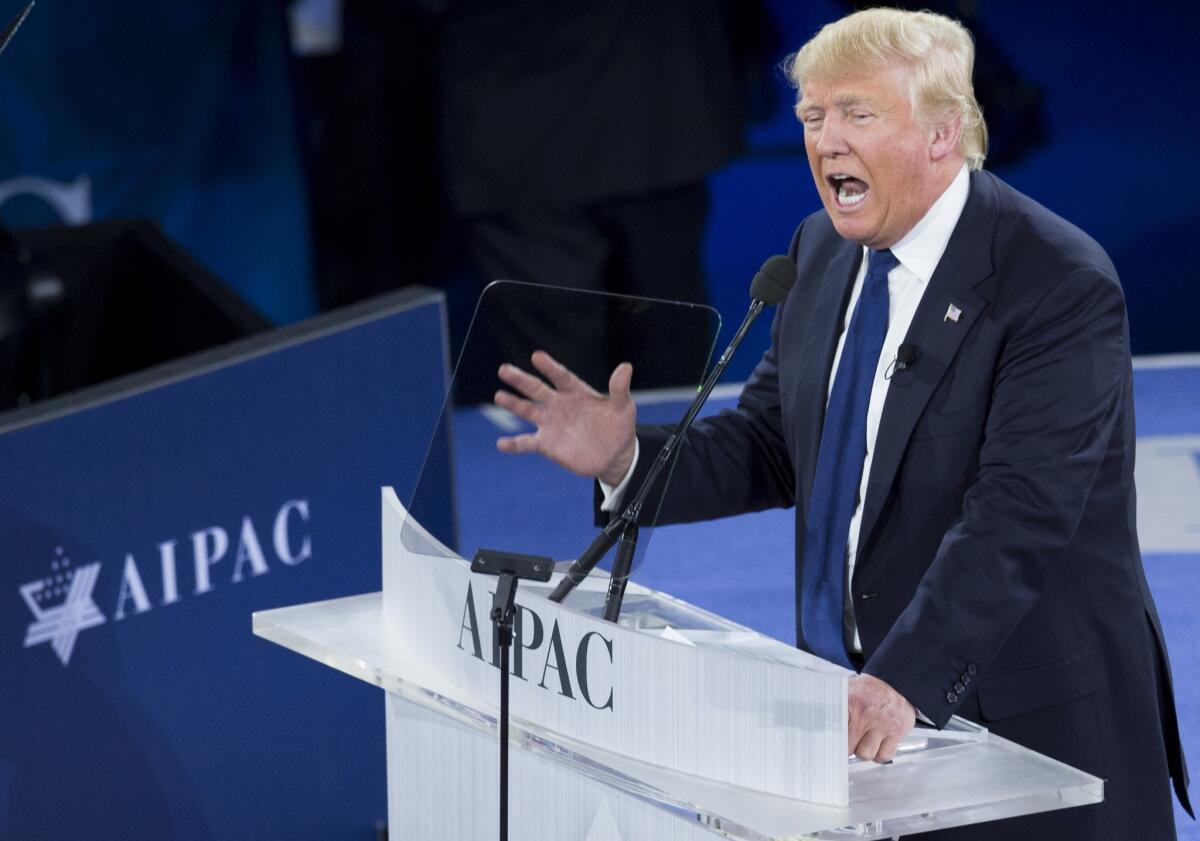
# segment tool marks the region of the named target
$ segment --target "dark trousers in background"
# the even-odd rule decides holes
[[[698,304],[707,301],[703,272],[702,245],[709,201],[703,181],[634,197],[609,199],[579,205],[514,210],[467,219],[462,227],[471,259],[484,281],[507,280]],[[695,353],[676,354],[672,336],[658,335],[652,320],[636,329],[613,329],[583,307],[554,313],[514,312],[499,339],[505,359],[528,368],[528,354],[547,335],[568,335],[582,347],[592,348],[587,369],[579,374],[597,389],[604,390],[613,366],[622,361],[634,361],[633,388],[696,385]],[[497,385],[459,383],[459,399],[488,399]]]

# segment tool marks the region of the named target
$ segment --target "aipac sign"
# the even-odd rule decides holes
[[[438,424],[447,386],[443,299],[439,293],[410,289],[161,369],[84,394],[77,402],[0,418],[0,577],[0,839],[232,841],[255,837],[316,841],[370,827],[387,813],[383,727],[376,690],[319,669],[253,636],[252,611],[379,589],[379,486],[414,487],[426,461],[425,443]],[[453,479],[447,439],[430,451],[429,468],[438,485],[436,535],[453,542]],[[173,4],[165,16],[173,21],[191,20],[186,9]],[[288,277],[287,268],[271,265],[274,277]]]
[[[117,599],[110,616],[114,622],[181,601],[179,574],[180,543],[190,544],[192,583],[191,596],[199,596],[215,590],[214,574],[229,557],[231,585],[272,571],[260,532],[250,515],[244,515],[236,532],[236,545],[231,555],[230,531],[219,525],[193,531],[184,542],[174,538],[157,544],[159,587],[153,600],[133,551],[125,553]],[[109,620],[93,597],[104,564],[99,560],[76,567],[62,546],[54,548],[48,576],[19,586],[19,594],[34,617],[24,636],[25,649],[48,642],[64,667],[69,664],[80,632],[105,624]],[[286,567],[295,567],[312,557],[312,543],[306,529],[309,518],[309,502],[305,499],[292,499],[280,506],[273,519],[268,545],[273,551],[272,560]]]

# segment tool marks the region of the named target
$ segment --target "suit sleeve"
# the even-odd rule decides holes
[[[1129,362],[1124,302],[1117,280],[1094,268],[1072,270],[1016,318],[995,370],[977,477],[965,494],[961,516],[946,533],[914,596],[864,668],[890,684],[940,727],[956,710],[959,698],[951,686],[962,677],[984,670],[1023,617],[1037,601],[1072,540],[1093,489],[1099,468],[1111,446],[1119,446]]]

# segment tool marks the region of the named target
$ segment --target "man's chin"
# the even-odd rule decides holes
[[[843,239],[870,247],[873,231],[858,218],[849,218],[838,213],[835,207],[829,213],[831,220],[836,231]]]

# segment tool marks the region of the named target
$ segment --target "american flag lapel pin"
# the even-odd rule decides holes
[[[944,322],[948,321],[956,323],[958,322],[962,312],[955,304],[951,303],[948,308],[944,317]]]

